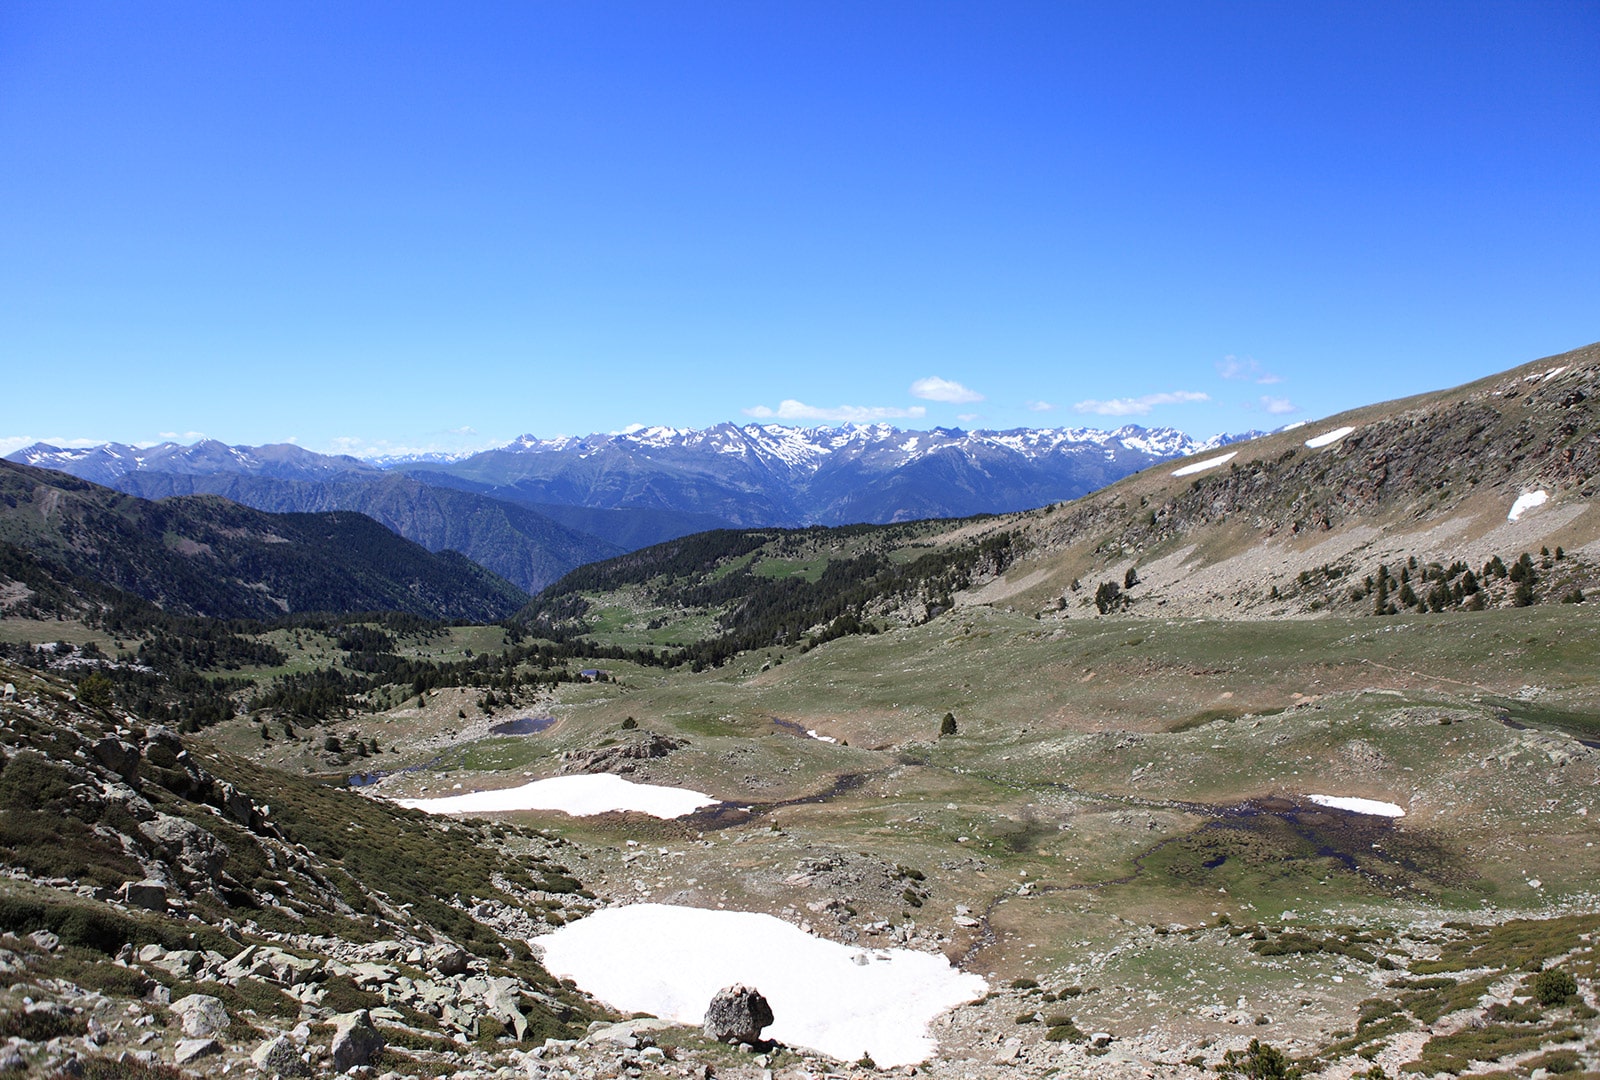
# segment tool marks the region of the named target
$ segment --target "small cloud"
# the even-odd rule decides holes
[[[807,420],[837,423],[863,423],[891,419],[920,418],[926,415],[926,409],[920,405],[907,408],[846,406],[827,408],[811,406],[793,399],[786,399],[775,409],[760,405],[743,409],[745,415],[758,419]]]
[[[1279,415],[1297,412],[1299,408],[1286,398],[1268,396],[1264,395],[1260,399],[1261,406],[1270,414]]]
[[[981,414],[975,413],[964,413],[957,415],[957,419],[961,422],[966,423],[971,423],[981,419]]]
[[[1029,411],[1038,412],[1047,412],[1055,410],[1057,407],[1055,404],[1043,401],[1028,401],[1025,406]]]
[[[1223,379],[1252,381],[1259,385],[1272,385],[1282,381],[1281,376],[1263,370],[1258,361],[1252,358],[1244,358],[1228,355],[1215,364],[1218,373]]]
[[[469,425],[449,430],[449,434],[463,437],[474,436],[478,434],[477,430]]]
[[[646,425],[641,423],[633,422],[618,430],[610,432],[611,435],[629,435],[646,429]]]
[[[920,399],[955,404],[975,403],[986,399],[983,395],[972,390],[957,382],[944,379],[936,376],[919,379],[912,383],[910,389],[911,395]]]
[[[1176,391],[1149,394],[1136,398],[1123,398],[1107,400],[1087,400],[1076,403],[1073,407],[1076,412],[1110,416],[1147,415],[1154,406],[1210,401],[1209,395],[1202,392]]]

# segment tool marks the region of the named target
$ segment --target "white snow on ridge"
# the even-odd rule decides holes
[[[1309,801],[1324,806],[1356,813],[1397,818],[1405,815],[1405,810],[1396,804],[1356,797],[1346,797],[1313,794],[1305,796]]]
[[[603,909],[538,939],[548,971],[575,980],[582,989],[624,1012],[645,1012],[686,1025],[699,1026],[715,992],[736,982],[756,987],[770,1001],[775,1020],[763,1035],[788,1044],[813,1049],[847,1062],[868,1054],[882,1068],[923,1062],[937,1046],[926,1030],[930,1021],[948,1009],[983,996],[989,987],[980,976],[959,972],[942,955],[902,949],[863,949],[812,936],[773,916],[751,912],[722,911],[654,904]]]
[[[1330,445],[1344,438],[1355,430],[1352,426],[1341,426],[1305,441],[1304,445],[1309,448],[1319,448]]]
[[[489,813],[522,810],[555,810],[574,816],[588,816],[614,811],[635,811],[666,819],[685,816],[705,806],[715,805],[718,801],[703,793],[680,788],[632,783],[612,773],[552,777],[516,787],[435,798],[396,800],[399,805],[433,814]]]
[[[1207,460],[1187,465],[1173,471],[1171,475],[1177,477],[1191,475],[1218,467],[1226,463],[1237,455],[1238,451],[1232,451]]]
[[[1514,502],[1508,514],[1507,521],[1516,523],[1527,510],[1543,505],[1549,498],[1548,492],[1541,490],[1520,495]]]

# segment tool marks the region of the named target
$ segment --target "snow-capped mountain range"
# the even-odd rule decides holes
[[[1197,453],[1258,433],[1198,441],[1172,428],[961,430],[906,431],[884,424],[830,428],[722,424],[706,429],[642,428],[620,433],[541,439],[528,434],[503,447],[472,455],[378,461],[310,452],[296,445],[230,446],[216,440],[140,447],[111,443],[81,449],[35,444],[8,456],[14,462],[60,471],[146,499],[209,493],[268,512],[358,511],[432,550],[456,549],[532,593],[582,563],[711,528],[886,522],[1004,512],[1074,498],[1161,461]]]
[[[191,477],[249,476],[274,480],[359,483],[402,472],[427,484],[462,489],[548,511],[561,507],[691,514],[695,522],[748,526],[879,522],[1002,512],[1073,498],[1160,461],[1202,452],[1258,433],[1198,440],[1173,428],[1045,428],[998,431],[904,430],[885,424],[815,427],[725,423],[703,429],[648,427],[618,433],[542,439],[529,434],[478,455],[374,463],[349,456],[320,455],[291,444],[231,447],[215,440],[139,448],[113,443],[78,450],[35,444],[9,456],[14,460],[142,494],[157,490],[143,474]],[[190,482],[167,490],[218,490],[215,484]]]

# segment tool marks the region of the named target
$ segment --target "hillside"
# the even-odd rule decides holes
[[[1600,460],[1600,345],[1534,362],[1465,386],[1350,411],[1289,432],[1259,438],[1177,468],[1155,467],[1066,506],[1050,507],[1005,523],[1031,540],[1032,552],[977,598],[1039,611],[1063,604],[1067,613],[1093,610],[1095,583],[1138,575],[1130,610],[1137,614],[1274,617],[1375,610],[1381,580],[1394,595],[1406,584],[1419,602],[1385,602],[1437,611],[1514,602],[1516,580],[1489,564],[1496,559],[1507,569],[1526,552],[1536,564],[1528,600],[1557,601],[1594,587],[1593,565],[1600,559],[1600,519],[1592,510]],[[1474,602],[1466,571],[1492,591]],[[1551,558],[1558,548],[1571,560]]]
[[[349,511],[365,515],[432,552],[456,551],[532,594],[577,566],[620,554],[624,549],[523,506],[448,487],[432,486],[393,472],[324,481],[273,478],[243,473],[182,474],[140,470],[122,476],[114,484],[118,489],[150,500],[197,494],[218,495],[246,506],[275,513]]]
[[[1591,346],[1455,389],[1368,407],[1142,472],[1072,502],[1015,514],[902,526],[707,533],[578,570],[541,593],[522,617],[578,633],[601,622],[637,628],[636,639],[667,645],[674,611],[709,613],[739,648],[792,644],[857,631],[831,621],[850,611],[865,629],[915,623],[954,606],[988,603],[1056,619],[1119,613],[1163,617],[1270,618],[1341,614],[1435,613],[1578,600],[1600,588],[1600,518],[1589,511],[1600,466],[1600,346]],[[782,609],[792,615],[755,634],[735,631]]]
[[[47,565],[140,596],[173,613],[224,618],[268,618],[305,610],[395,610],[436,617],[492,620],[514,611],[526,598],[518,589],[456,553],[431,554],[359,513],[269,515],[210,495],[151,502],[48,471],[0,461],[0,540],[29,551]]]

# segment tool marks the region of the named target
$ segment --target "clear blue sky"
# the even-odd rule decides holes
[[[884,416],[904,427],[1169,424],[1200,435],[1316,418],[1360,403],[1451,385],[1600,338],[1600,4],[602,3],[84,3],[0,2],[0,453],[33,438],[147,441],[199,432],[239,444],[293,439],[315,449],[480,446],[536,435],[786,417]]]

